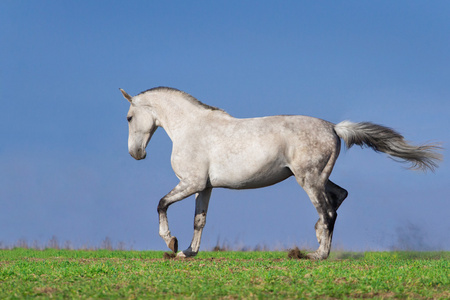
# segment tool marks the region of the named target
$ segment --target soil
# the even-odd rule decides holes
[[[308,258],[305,253],[303,253],[298,247],[294,247],[296,248],[289,250],[288,254],[288,258],[293,259],[308,259]]]

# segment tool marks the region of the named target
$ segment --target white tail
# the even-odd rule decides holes
[[[343,121],[336,125],[334,129],[337,135],[344,140],[348,149],[356,144],[362,147],[367,146],[378,152],[383,152],[389,155],[393,158],[398,158],[403,162],[407,162],[411,164],[410,168],[426,171],[428,169],[432,171],[438,166],[438,162],[442,160],[442,155],[435,150],[442,150],[439,144],[426,144],[418,146],[412,145],[405,141],[403,136],[394,130],[390,128],[368,122],[355,123],[348,121]]]

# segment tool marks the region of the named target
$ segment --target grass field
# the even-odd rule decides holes
[[[296,260],[287,258],[287,252],[201,252],[195,259],[173,260],[163,259],[163,251],[113,251],[53,250],[11,249],[13,250],[0,250],[0,299],[34,298],[101,298],[108,299],[119,298],[123,299],[146,298],[189,298],[193,299],[214,298],[238,299],[245,298],[404,298],[423,299],[427,298],[444,299],[450,298],[450,252],[399,252],[333,253],[328,260],[322,261]]]

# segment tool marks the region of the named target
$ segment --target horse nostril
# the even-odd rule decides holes
[[[145,149],[140,148],[139,150],[138,148],[137,154],[135,158],[138,160],[144,159],[146,157],[146,153]]]
[[[140,159],[144,159],[146,157],[146,153],[145,148],[140,148],[139,151],[139,155]]]

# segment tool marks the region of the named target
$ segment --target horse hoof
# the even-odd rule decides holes
[[[186,254],[181,251],[178,253],[177,253],[176,257],[179,258],[186,258],[187,257]]]
[[[171,249],[175,254],[178,250],[178,242],[176,237],[172,237],[168,245],[169,249]]]
[[[313,260],[318,260],[318,258],[317,254],[313,252],[314,253],[309,253],[306,255],[308,259]]]
[[[307,257],[311,260],[324,260],[328,258],[328,255],[321,253],[316,251],[316,252],[306,254]]]

